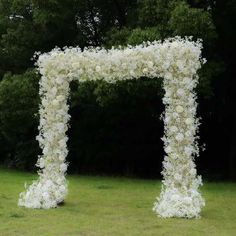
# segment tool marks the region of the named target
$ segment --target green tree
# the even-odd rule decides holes
[[[236,51],[236,29],[235,25],[236,19],[236,4],[234,0],[218,0],[212,5],[213,11],[213,17],[219,37],[219,40],[217,44],[217,53],[224,61],[226,66],[226,70],[224,74],[217,87],[218,102],[218,111],[216,115],[218,120],[218,127],[221,127],[218,134],[221,140],[217,141],[222,145],[217,146],[216,152],[221,154],[224,158],[226,156],[228,161],[226,165],[227,170],[227,174],[232,180],[236,180],[236,112],[235,108],[236,96],[236,79],[235,81],[236,75],[235,69],[236,67],[235,57]]]
[[[38,92],[38,75],[33,71],[30,70],[20,75],[13,75],[10,73],[6,74],[0,84],[0,139],[2,142],[0,145],[8,154],[4,161],[9,165],[24,169],[32,169],[37,158],[38,149],[38,145],[35,139],[37,133],[38,117],[38,105],[39,101]],[[3,144],[7,145],[4,148]]]
[[[14,1],[0,0],[0,54],[1,60],[0,64],[1,72],[0,76],[9,71],[16,73],[21,73],[28,68],[33,66],[31,59],[35,51],[49,51],[56,46],[62,47],[79,45],[80,47],[101,45],[104,40],[105,32],[110,29],[114,24],[120,27],[126,24],[130,15],[132,15],[135,4],[134,0],[130,1],[118,0],[114,1],[90,0],[50,0],[46,1],[36,0],[12,0]]]
[[[200,113],[204,121],[201,127],[201,133],[207,144],[207,152],[203,157],[202,166],[207,169],[213,162],[215,167],[229,170],[231,177],[235,178],[236,153],[235,148],[235,111],[234,107],[235,95],[235,42],[236,36],[234,24],[236,13],[236,5],[234,0],[133,0],[37,0],[0,0],[0,81],[4,77],[0,85],[0,139],[1,153],[4,149],[4,159],[22,167],[27,164],[33,166],[33,161],[28,163],[30,156],[36,159],[36,144],[33,137],[37,134],[37,117],[32,116],[37,110],[38,100],[37,95],[38,89],[36,75],[28,69],[34,66],[31,58],[35,51],[49,51],[56,46],[102,46],[107,47],[130,44],[135,45],[143,41],[162,40],[167,37],[192,35],[194,39],[203,38],[203,56],[207,58],[208,62],[200,72],[200,82],[198,88],[200,104]],[[78,158],[85,156],[88,164],[95,160],[112,161],[116,162],[121,154],[128,159],[126,164],[134,169],[139,167],[133,165],[132,152],[136,145],[127,137],[142,138],[132,127],[135,117],[143,117],[133,127],[146,132],[144,127],[148,124],[151,130],[155,130],[153,116],[158,124],[156,109],[157,104],[150,100],[150,95],[160,103],[161,84],[147,78],[135,82],[128,81],[114,85],[108,85],[101,82],[81,84],[73,90],[71,101],[72,105],[72,124],[75,128],[69,135],[75,139],[82,140],[80,144],[73,141],[69,144],[73,153],[79,153]],[[143,151],[136,151],[137,159],[142,160],[141,153],[145,153],[145,140],[138,145]],[[107,152],[100,147],[110,141],[110,151]],[[82,160],[71,157],[71,161],[79,166]],[[117,147],[125,132],[127,140]],[[151,140],[148,150],[157,148]],[[159,154],[150,151],[149,155],[162,156],[160,149]],[[83,137],[92,145],[86,146]],[[93,149],[93,140],[98,146]],[[122,123],[122,119],[126,119],[126,126]],[[145,105],[148,109],[149,114],[145,113]],[[146,135],[153,137],[150,130]],[[159,127],[156,132],[161,136]],[[154,95],[154,90],[158,91],[158,95]],[[82,122],[75,126],[76,121]],[[114,136],[114,126],[117,130]],[[83,151],[78,150],[78,144]],[[129,108],[127,104],[132,104]],[[144,119],[143,114],[147,115]],[[100,136],[96,133],[97,129]]]

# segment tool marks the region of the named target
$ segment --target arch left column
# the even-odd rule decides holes
[[[42,154],[38,159],[36,166],[40,168],[38,172],[39,176],[38,180],[34,181],[30,186],[26,186],[26,190],[20,194],[18,205],[29,208],[42,208],[46,209],[56,207],[60,203],[64,201],[68,191],[67,182],[65,177],[67,168],[66,157],[68,153],[67,146],[67,138],[66,133],[68,129],[68,122],[71,116],[68,114],[69,106],[67,102],[69,95],[70,89],[69,85],[71,80],[68,70],[63,63],[64,60],[60,60],[61,62],[59,65],[52,62],[50,63],[51,54],[46,61],[44,58],[40,61],[40,57],[39,56],[38,64],[40,72],[42,76],[40,82],[40,89],[39,93],[41,98],[41,103],[39,111],[40,116],[39,133],[37,139],[42,150]],[[47,62],[43,64],[40,64],[41,61]],[[62,68],[60,69],[61,64]]]

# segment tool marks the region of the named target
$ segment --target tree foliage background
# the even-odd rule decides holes
[[[235,76],[236,30],[234,26],[236,11],[236,4],[234,0],[129,0],[10,0],[0,0],[0,147],[1,153],[0,162],[4,165],[21,169],[34,170],[34,164],[40,151],[35,140],[39,118],[38,113],[38,84],[39,76],[34,70],[34,63],[31,59],[35,51],[47,52],[55,47],[72,46],[102,46],[107,48],[120,45],[124,46],[138,44],[144,41],[162,40],[167,37],[180,36],[193,36],[193,39],[202,38],[204,47],[203,56],[207,58],[208,62],[200,72],[200,82],[198,87],[199,101],[199,114],[202,118],[202,124],[200,129],[201,145],[205,145],[206,149],[197,160],[198,169],[205,176],[212,178],[227,178],[236,179],[236,141]],[[164,108],[161,101],[163,93],[160,80],[151,80],[147,78],[143,78],[137,81],[127,81],[112,85],[101,82],[89,82],[81,84],[73,82],[71,85],[70,112],[72,116],[69,134],[69,152],[70,172],[105,174],[117,174],[148,177],[159,177],[162,159],[164,154],[160,138],[163,132],[163,125],[159,118]]]

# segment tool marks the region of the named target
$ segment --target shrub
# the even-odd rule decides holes
[[[39,100],[38,93],[38,75],[32,70],[27,70],[24,74],[14,75],[10,73],[5,74],[4,78],[0,83],[0,142],[1,150],[4,150],[5,155],[1,158],[1,162],[6,164],[9,166],[13,166],[22,169],[32,169],[37,158],[38,148],[38,144],[35,139],[35,135],[37,134],[38,118],[38,104]]]

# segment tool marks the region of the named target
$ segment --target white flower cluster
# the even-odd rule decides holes
[[[69,119],[67,101],[69,94],[69,84],[73,79],[81,82],[91,80],[104,80],[113,84],[119,80],[137,79],[141,77],[158,78],[164,78],[165,95],[163,101],[166,106],[164,121],[165,125],[165,134],[163,138],[167,155],[164,161],[164,168],[163,173],[164,177],[162,193],[159,200],[155,204],[154,209],[161,217],[198,217],[204,202],[198,190],[201,180],[196,174],[193,156],[198,154],[196,135],[199,122],[196,116],[196,96],[193,91],[198,81],[196,73],[203,62],[201,58],[201,41],[194,42],[187,38],[183,39],[177,37],[172,39],[168,39],[163,42],[157,41],[132,47],[107,50],[102,48],[87,48],[82,51],[80,48],[66,48],[62,50],[57,48],[48,53],[39,55],[37,65],[42,76],[40,83],[40,94],[41,98],[39,134],[38,139],[43,155],[39,157],[37,165],[41,169],[39,173],[40,177],[20,195],[19,205],[31,208],[48,208],[55,207],[64,200],[67,193],[67,183],[65,177],[67,166],[65,160],[68,152],[66,143],[67,139],[66,133]]]
[[[46,209],[56,207],[59,203],[63,202],[67,192],[67,183],[65,178],[65,174],[67,169],[66,157],[68,153],[67,146],[67,139],[66,132],[68,128],[68,124],[69,118],[67,101],[69,94],[69,86],[70,80],[67,78],[53,75],[56,71],[52,72],[52,74],[43,74],[40,83],[41,104],[39,113],[40,113],[39,135],[37,136],[43,155],[39,157],[38,161],[36,165],[41,169],[39,172],[39,180],[36,181],[30,186],[26,192],[20,194],[19,205],[31,208],[44,208]]]
[[[197,176],[195,163],[193,158],[199,155],[198,140],[197,131],[198,133],[199,120],[196,116],[197,104],[194,90],[198,82],[198,77],[196,73],[204,61],[200,56],[201,45],[200,42],[193,48],[189,48],[189,52],[186,54],[177,49],[174,59],[171,63],[171,66],[165,74],[163,83],[165,92],[163,102],[165,106],[164,119],[164,136],[162,139],[164,142],[164,149],[166,153],[163,163],[163,169],[162,173],[164,178],[161,194],[154,206],[153,210],[162,217],[184,217],[189,218],[200,217],[201,208],[206,204],[198,189],[202,182],[201,176]]]

